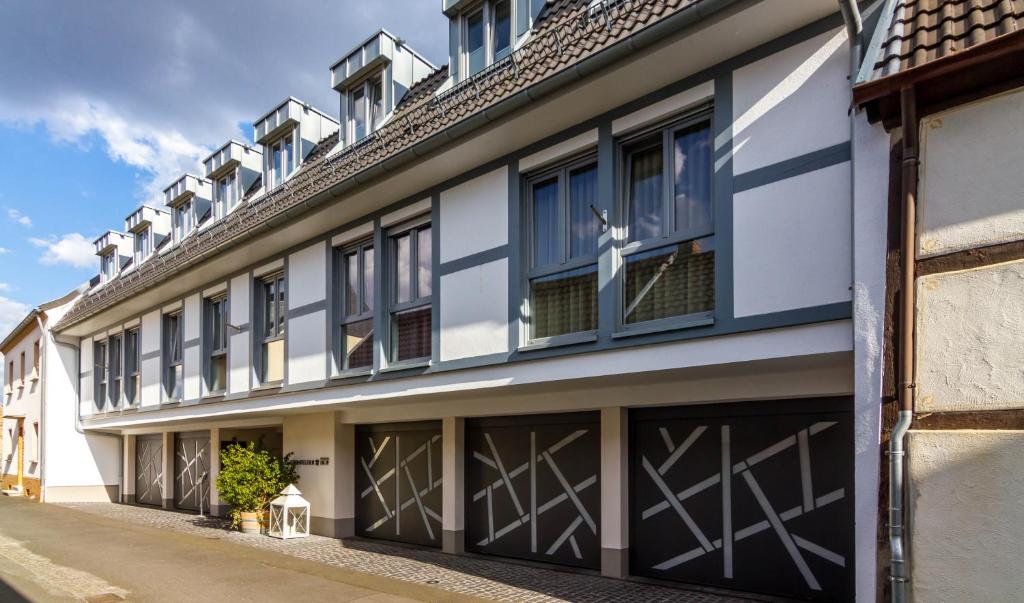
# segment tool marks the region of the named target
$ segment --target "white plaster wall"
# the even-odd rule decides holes
[[[17,421],[14,416],[23,417],[24,447],[24,476],[38,478],[40,466],[37,452],[39,440],[33,427],[33,423],[40,423],[41,430],[40,407],[43,382],[39,379],[33,380],[33,348],[35,343],[44,344],[41,332],[37,326],[30,326],[28,332],[5,354],[3,368],[6,376],[7,364],[14,361],[13,379],[10,384],[12,395],[3,394],[5,420],[2,421],[3,437],[3,448],[0,460],[0,469],[3,473],[17,475]],[[22,354],[24,354],[24,380],[22,380]]]
[[[440,351],[441,361],[478,356],[508,351],[508,259],[501,259],[496,261],[467,269],[441,277],[440,336]]]
[[[932,255],[1024,238],[1024,185],[1021,180],[1024,164],[1020,134],[1024,129],[1024,88],[966,105],[922,119],[921,139],[922,148],[919,199],[919,255]]]
[[[326,299],[326,242],[322,241],[290,255],[288,265],[288,308],[294,309],[308,304]]]
[[[238,332],[229,328],[229,368],[228,385],[230,393],[239,393],[248,391],[250,384],[250,334],[254,326],[250,325],[249,330]],[[250,288],[251,280],[248,274],[244,274],[232,279],[229,286],[229,311],[231,324],[239,327],[250,323]]]
[[[736,70],[733,75],[733,101],[734,121],[732,127],[734,163],[734,173],[738,174],[777,163],[850,140],[850,131],[847,111],[850,101],[850,91],[847,76],[849,61],[845,29],[837,28]]]
[[[333,412],[285,416],[283,426],[283,450],[285,454],[294,453],[294,459],[318,459],[326,456],[331,460],[327,466],[301,465],[297,468],[300,478],[298,486],[303,496],[311,503],[311,515],[319,517],[333,517],[335,508],[334,465],[337,460],[335,456],[335,433],[338,423]]]
[[[878,499],[880,454],[882,359],[885,295],[885,265],[887,249],[888,183],[890,138],[881,125],[869,123],[864,112],[853,116],[853,316],[855,400],[855,534],[856,567],[867,568],[876,567],[877,549],[876,534],[878,518]],[[865,603],[876,601],[877,572],[863,571],[856,575],[856,600]]]
[[[508,242],[508,171],[505,166],[443,192],[440,196],[440,259],[442,263],[501,246]]]
[[[910,487],[909,512],[911,594],[916,601],[959,603],[965,601],[1006,602],[1019,601],[1024,585],[1024,575],[1021,571],[1022,545],[1024,538],[1024,431],[965,431],[911,431],[909,439],[908,475]]]
[[[161,367],[162,363],[159,354],[149,358],[144,358],[140,367],[142,384],[140,406],[145,407],[158,406],[162,400]],[[160,352],[161,314],[158,310],[143,315],[140,331],[140,351],[142,356]]]
[[[917,412],[984,410],[1024,408],[1024,260],[970,270],[926,276],[917,281],[917,336],[918,340],[916,406]]]
[[[202,348],[201,344],[183,348],[183,367],[184,373],[183,394],[184,400],[196,400],[201,396]],[[192,342],[200,338],[201,330],[202,300],[198,293],[185,299],[184,307],[183,344]]]
[[[846,162],[738,193],[734,197],[734,307],[736,316],[741,317],[847,301],[851,300],[851,222],[850,163]]]
[[[288,369],[287,380],[289,384],[304,383],[326,379],[326,338],[327,334],[326,311],[319,311],[303,316],[289,319],[286,334],[287,339]]]

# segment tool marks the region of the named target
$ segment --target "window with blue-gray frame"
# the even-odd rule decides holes
[[[125,383],[124,392],[127,405],[132,405],[139,401],[141,392],[140,371],[141,360],[140,356],[139,339],[139,328],[125,331],[124,342],[124,374]]]
[[[372,369],[374,357],[374,284],[375,259],[373,241],[364,241],[336,251],[338,304],[336,314],[339,318],[337,326],[338,338],[337,368],[339,372]]]
[[[429,217],[424,217],[390,230],[388,235],[390,276],[389,297],[390,363],[399,363],[429,360],[432,352],[432,232]]]
[[[119,334],[108,338],[108,357],[107,361],[109,380],[108,398],[112,408],[117,408],[120,404],[122,392],[121,388],[122,380],[122,338]]]
[[[636,324],[674,326],[690,324],[705,324],[713,318],[715,251],[712,191],[713,161],[711,113],[705,111],[622,141],[623,208],[625,219],[625,240],[621,250],[622,303],[620,321],[625,330]]]
[[[592,155],[527,177],[527,212],[529,252],[527,315],[530,341],[537,341],[570,334],[596,331],[598,319],[598,240],[603,217],[597,212],[597,161]]]
[[[183,384],[183,346],[182,342],[183,324],[181,311],[164,315],[163,321],[164,378],[163,382],[166,401],[176,402],[182,400]]]
[[[205,331],[204,335],[207,355],[206,362],[205,379],[206,391],[210,394],[217,394],[224,393],[227,388],[227,364],[228,344],[227,335],[228,313],[228,301],[227,294],[205,299]]]
[[[256,348],[259,355],[259,381],[261,385],[269,385],[281,383],[284,379],[285,355],[286,295],[286,285],[284,273],[280,273],[257,279],[257,285],[260,338],[260,345]]]
[[[106,393],[108,377],[107,352],[108,348],[106,340],[94,342],[93,352],[94,356],[94,405],[97,410],[102,410],[105,406],[107,393]]]

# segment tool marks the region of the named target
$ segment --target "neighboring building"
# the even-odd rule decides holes
[[[313,531],[334,537],[359,536],[599,570],[606,576],[634,576],[822,600],[874,600],[877,581],[880,387],[857,368],[877,354],[883,300],[888,134],[859,115],[850,120],[850,43],[835,0],[555,0],[444,1],[451,43],[450,65],[436,69],[391,33],[379,31],[330,68],[342,111],[340,122],[292,97],[254,123],[256,148],[232,142],[206,160],[204,177],[186,175],[166,190],[167,212],[144,207],[96,248],[114,266],[60,319],[55,329],[78,349],[79,415],[87,432],[121,434],[123,457],[96,461],[105,472],[118,470],[123,502],[225,512],[214,484],[223,442],[257,440],[301,459],[301,490],[312,503]]]
[[[119,444],[112,436],[83,433],[76,413],[77,409],[74,372],[67,372],[78,361],[69,348],[52,337],[51,326],[63,317],[82,293],[76,290],[61,298],[34,308],[0,343],[6,374],[2,403],[2,428],[0,432],[0,462],[4,494],[30,497],[37,500],[53,502],[72,501],[110,501],[116,499],[118,479],[116,464]]]
[[[929,0],[887,3],[853,91],[855,101],[871,119],[891,130],[889,284],[884,310],[886,326],[885,387],[887,439],[899,408],[909,426],[905,477],[884,501],[896,504],[884,540],[883,562],[889,561],[890,536],[897,554],[891,571],[898,591],[903,586],[911,598],[924,601],[1019,601],[1024,584],[1020,569],[1024,551],[1024,310],[1024,158],[1021,139],[1024,120],[1024,3],[971,0]],[[902,455],[893,456],[898,477]],[[897,429],[893,442],[904,441]]]

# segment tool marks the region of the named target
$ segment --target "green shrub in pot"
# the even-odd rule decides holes
[[[216,484],[220,499],[231,506],[232,527],[239,527],[242,523],[242,513],[262,515],[270,502],[288,485],[298,482],[299,476],[296,469],[297,463],[291,459],[292,453],[279,457],[253,442],[245,444],[234,443],[220,451],[221,465]]]

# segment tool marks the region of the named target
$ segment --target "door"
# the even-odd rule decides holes
[[[594,569],[600,569],[600,520],[600,422],[598,413],[574,413],[570,414],[509,417],[466,420],[466,549],[478,552]]]
[[[852,601],[854,571],[852,398],[829,398],[634,410],[630,412],[631,514],[631,572],[642,576],[824,601]]]
[[[175,435],[175,506],[180,509],[199,510],[201,501],[203,512],[209,510],[209,477],[208,473],[209,461],[209,432],[198,432],[196,433],[180,433]]]
[[[142,504],[160,506],[163,500],[163,480],[162,467],[163,449],[162,445],[163,439],[163,434],[153,434],[151,435],[141,435],[136,437],[136,471],[135,482],[136,502]]]
[[[356,533],[363,537],[384,539],[436,547],[442,545],[442,439],[440,422],[357,426],[356,507]]]

